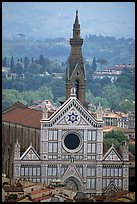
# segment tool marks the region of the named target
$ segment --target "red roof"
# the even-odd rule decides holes
[[[113,130],[117,130],[122,131],[126,133],[134,132],[135,131],[127,128],[118,127],[114,126],[105,126],[103,130],[103,132],[108,132]]]
[[[45,189],[41,189],[34,191],[31,192],[31,195],[33,195],[46,192],[51,191],[51,188],[47,188]]]
[[[10,107],[7,111],[3,112],[2,117],[2,121],[18,124],[25,126],[31,127],[34,128],[40,129],[40,121],[42,117],[42,112],[41,110],[37,110],[31,109],[26,106],[23,106],[23,103],[21,107],[21,105],[19,106],[14,106]]]
[[[33,199],[32,198],[33,202],[38,201],[39,201],[51,198],[52,197],[51,193],[50,195],[48,195],[40,197]]]

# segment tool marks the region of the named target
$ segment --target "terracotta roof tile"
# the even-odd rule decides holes
[[[48,199],[52,197],[51,193],[50,195],[48,195],[40,197],[33,199],[34,202],[37,201]]]
[[[3,112],[2,117],[2,121],[18,124],[25,126],[36,128],[40,129],[40,121],[42,117],[42,111],[40,110],[36,110],[32,109],[22,106],[23,107],[19,106],[21,107],[17,106],[12,107],[14,108],[9,108],[7,111]]]
[[[47,188],[45,189],[41,189],[34,191],[31,192],[31,195],[33,195],[46,192],[51,191],[51,188]]]
[[[118,127],[114,126],[105,126],[103,130],[103,132],[108,132],[113,130],[117,130],[122,131],[127,133],[130,132],[134,132],[134,131],[127,128]]]
[[[114,113],[109,113],[104,116],[106,118],[121,118],[118,114]]]

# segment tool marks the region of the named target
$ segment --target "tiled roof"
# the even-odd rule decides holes
[[[102,117],[109,118],[120,118],[120,116],[118,114],[114,113],[109,113],[105,115]]]
[[[39,201],[51,198],[52,197],[51,193],[50,195],[47,195],[33,199],[33,202],[38,201]]]
[[[103,132],[108,132],[113,130],[117,130],[122,131],[126,133],[130,132],[134,132],[134,131],[127,128],[118,127],[114,126],[105,126],[103,130]]]
[[[31,192],[31,195],[33,195],[41,193],[48,192],[49,191],[50,193],[51,189],[52,188],[48,188],[44,189],[41,189],[34,191]]]
[[[42,117],[42,112],[41,110],[37,110],[31,109],[26,106],[20,104],[19,106],[15,106],[15,103],[14,105],[7,110],[8,111],[3,112],[2,117],[2,121],[18,124],[25,126],[31,127],[34,128],[40,129],[40,121]]]

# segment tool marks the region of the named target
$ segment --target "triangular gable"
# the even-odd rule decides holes
[[[20,159],[23,160],[40,160],[40,158],[38,154],[35,149],[31,146],[28,147],[28,148],[23,154]]]
[[[103,158],[103,160],[108,161],[120,161],[123,159],[121,157],[116,150],[113,145],[112,145],[108,151],[106,153]]]
[[[82,177],[80,173],[75,166],[71,165],[70,165],[65,172],[62,178],[62,182],[63,182],[69,178],[70,177],[74,177],[80,181],[80,182],[84,182],[83,181]]]
[[[92,125],[89,123],[90,122],[85,119],[84,118],[80,112],[73,106],[72,107],[72,108],[66,112],[67,113],[63,116],[64,117],[55,124],[58,125],[72,125],[70,126],[77,125],[85,125],[83,126],[88,125]]]
[[[104,192],[105,193],[109,193],[109,191],[113,191],[118,192],[119,190],[117,186],[115,184],[113,180],[112,179],[106,188]]]
[[[79,112],[82,117],[84,121],[88,121],[88,123],[94,127],[101,127],[103,125],[103,121],[99,121],[92,115],[88,112],[88,111],[79,100],[75,97],[70,97],[62,104],[63,105],[58,108],[60,109],[58,109],[47,119],[42,119],[41,122],[47,123],[47,126],[54,126],[52,125],[56,124],[63,119],[66,113],[67,112],[73,108],[74,108]],[[64,122],[66,121],[62,121],[62,125]]]

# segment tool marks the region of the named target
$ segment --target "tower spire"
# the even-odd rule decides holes
[[[76,98],[78,98],[84,105],[85,103],[85,90],[86,86],[85,71],[83,61],[82,50],[81,48],[83,44],[83,40],[84,39],[80,38],[80,26],[78,16],[78,10],[76,10],[76,14],[75,19],[73,26],[73,38],[70,38],[71,51],[70,54],[69,59],[66,70],[66,98],[70,97],[71,95],[71,88],[75,87],[76,89]]]
[[[79,31],[80,27],[78,16],[78,10],[76,10],[76,13],[75,22],[73,26],[73,29],[78,29]]]
[[[73,25],[73,38],[76,39],[80,39],[80,26],[78,16],[78,10],[76,10],[76,14],[75,21]]]

